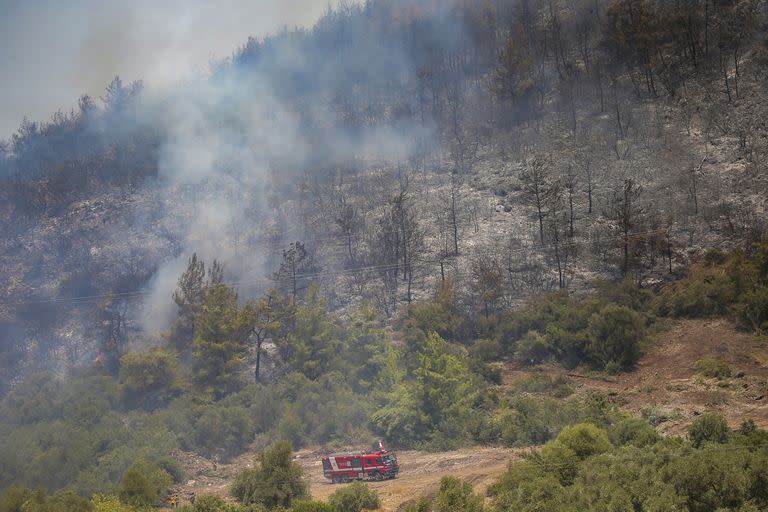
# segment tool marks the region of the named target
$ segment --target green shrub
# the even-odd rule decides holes
[[[380,506],[380,500],[377,493],[362,482],[356,481],[351,484],[335,491],[328,497],[328,503],[332,508],[334,512],[360,512],[363,510],[377,510]]]
[[[35,499],[28,501],[22,508],[22,512],[92,512],[93,508],[91,504],[87,499],[77,495],[70,491],[65,491],[39,501]]]
[[[142,352],[128,353],[121,357],[119,377],[125,400],[131,405],[143,404],[153,408],[164,404],[179,392],[179,377],[176,356],[170,352],[162,350],[153,350],[148,352]]]
[[[266,512],[265,508],[256,506],[246,507],[246,508],[226,503],[223,499],[215,496],[203,496],[196,498],[194,505],[191,507],[186,507],[192,512]]]
[[[733,284],[719,268],[694,268],[686,279],[671,285],[664,289],[658,300],[658,311],[663,316],[698,318],[707,318],[726,314],[737,297]]]
[[[425,497],[421,497],[417,500],[413,501],[409,503],[403,508],[402,512],[432,512],[432,507],[431,502]]]
[[[255,428],[248,410],[244,407],[236,406],[229,407],[217,404],[211,404],[201,410],[200,415],[195,423],[194,440],[196,449],[200,452],[207,455],[221,454],[228,457],[238,454],[249,444],[254,440]]]
[[[275,443],[259,456],[255,468],[244,470],[237,475],[231,489],[231,495],[244,505],[261,504],[268,508],[283,507],[290,507],[294,501],[301,500],[308,498],[308,487],[303,478],[302,467],[292,460],[291,446],[286,440]]]
[[[723,361],[715,359],[706,358],[698,360],[695,364],[696,372],[707,377],[720,379],[729,378],[731,375],[731,370],[727,363]]]
[[[547,339],[538,332],[534,331],[530,331],[518,341],[515,356],[516,360],[525,365],[534,365],[539,364],[546,360],[550,354],[551,347]]]
[[[34,493],[29,489],[17,486],[11,486],[4,491],[0,497],[0,512],[23,512],[22,508],[25,502],[31,499]]]
[[[748,329],[759,332],[768,333],[768,286],[763,286],[746,292],[740,295],[740,303],[734,307],[738,321]]]
[[[319,501],[315,501],[308,500],[304,501],[299,501],[293,504],[291,508],[291,512],[334,512],[334,509],[329,504]]]
[[[560,444],[572,450],[579,459],[584,459],[602,453],[609,451],[612,447],[607,432],[592,424],[588,423],[582,423],[565,427],[556,438],[555,443]]]
[[[483,497],[474,493],[471,484],[458,478],[451,476],[446,476],[441,479],[439,489],[435,498],[433,510],[436,512],[481,512],[484,510]]]
[[[707,414],[701,416],[694,421],[690,427],[688,432],[688,436],[695,448],[699,448],[703,444],[708,442],[721,443],[727,442],[729,437],[729,431],[726,420],[722,416],[711,414]]]
[[[92,496],[91,501],[93,512],[135,512],[135,508],[122,503],[117,496],[107,495],[109,496],[99,495],[97,494]]]
[[[639,418],[627,418],[614,425],[610,430],[610,437],[615,445],[620,446],[630,445],[639,448],[643,448],[654,444],[661,438],[657,432],[645,421]]]
[[[454,292],[451,282],[447,279],[438,291],[434,302],[413,303],[408,306],[405,316],[399,320],[399,327],[405,330],[416,329],[423,333],[436,332],[442,337],[452,340],[458,339],[464,328],[465,318],[456,310]]]
[[[606,368],[612,363],[623,369],[628,368],[635,364],[641,352],[640,345],[645,336],[645,329],[642,317],[634,311],[624,306],[607,305],[590,318],[588,329],[589,336],[588,357],[597,363],[598,367]]]
[[[542,449],[540,455],[540,459],[543,470],[547,473],[556,475],[559,481],[563,485],[570,485],[576,476],[579,466],[580,458],[570,447],[555,441],[546,444]]]
[[[45,372],[28,374],[2,401],[2,416],[7,422],[20,425],[55,419],[60,415],[62,406],[61,401],[63,397],[61,390],[62,382],[58,381],[53,375]]]
[[[137,506],[147,506],[153,504],[170,485],[172,484],[173,480],[170,474],[156,465],[143,459],[138,459],[128,470],[121,481],[119,496],[121,501],[130,505]]]

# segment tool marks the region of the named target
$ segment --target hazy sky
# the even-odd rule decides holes
[[[262,36],[288,26],[310,26],[329,4],[329,0],[0,0],[0,139],[6,139],[16,130],[24,115],[33,120],[47,120],[56,109],[74,107],[80,95],[86,93],[99,97],[107,83],[117,74],[126,82],[142,78],[148,87],[163,87],[195,71],[205,71],[210,60],[229,56],[234,48],[244,43],[249,35]]]

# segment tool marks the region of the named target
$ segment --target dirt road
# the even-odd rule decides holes
[[[395,512],[404,504],[423,496],[435,495],[442,476],[453,475],[469,481],[477,492],[484,493],[487,488],[506,468],[510,461],[519,460],[525,450],[488,448],[473,448],[447,452],[432,453],[415,451],[402,451],[397,453],[401,471],[396,479],[380,482],[369,482],[370,486],[378,492],[382,500],[382,511]],[[176,455],[182,464],[189,479],[186,484],[177,487],[176,491],[184,502],[193,491],[197,496],[214,495],[228,499],[229,488],[237,472],[253,465],[253,454],[247,454],[235,459],[230,463],[214,465],[211,461],[189,453],[180,453]],[[324,500],[333,492],[343,486],[326,483],[322,476],[321,451],[305,449],[295,453],[295,460],[302,466],[310,484],[312,498]]]
[[[397,452],[401,473],[396,479],[382,482],[370,482],[370,487],[376,490],[382,498],[382,511],[396,511],[404,504],[423,496],[432,496],[436,493],[441,478],[450,475],[459,477],[471,483],[477,492],[484,494],[487,487],[503,473],[510,461],[520,459],[522,450],[486,448],[474,448],[449,452],[431,453],[412,451]],[[322,476],[322,467],[319,461],[319,454],[298,452],[297,456],[310,480],[312,498],[324,500],[341,485],[326,484]]]

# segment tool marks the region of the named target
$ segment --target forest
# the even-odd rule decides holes
[[[577,0],[369,0],[330,7],[313,27],[247,39],[228,59],[212,63],[206,77],[162,95],[115,77],[101,98],[81,97],[76,110],[56,112],[47,122],[27,120],[0,147],[0,246],[4,267],[0,282],[0,512],[141,510],[167,504],[171,489],[185,480],[180,451],[223,462],[250,451],[259,454],[252,471],[237,476],[227,502],[202,496],[189,510],[363,510],[381,506],[375,492],[361,484],[339,489],[327,503],[313,502],[290,450],[368,445],[379,437],[395,448],[440,451],[473,446],[532,447],[480,497],[466,481],[446,476],[438,490],[405,510],[763,510],[767,507],[768,447],[764,426],[747,421],[735,429],[714,413],[693,418],[685,436],[659,435],[651,418],[631,418],[606,393],[576,394],[569,384],[545,376],[508,382],[506,369],[554,367],[607,377],[632,372],[657,335],[679,319],[721,318],[761,343],[768,334],[767,153],[768,6],[759,0]],[[700,373],[716,378],[730,371],[716,360],[702,360]]]

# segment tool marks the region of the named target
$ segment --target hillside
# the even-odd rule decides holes
[[[765,342],[738,330],[727,320],[679,320],[649,341],[649,350],[639,361],[634,371],[614,376],[590,376],[545,365],[534,370],[517,368],[513,363],[505,366],[502,390],[526,379],[543,377],[567,383],[576,395],[604,394],[626,414],[647,418],[661,434],[668,436],[685,435],[693,420],[700,415],[714,412],[724,416],[732,428],[737,429],[742,422],[751,419],[762,429],[768,429],[768,348]],[[522,456],[531,452],[530,448],[473,447],[454,451],[433,453],[408,450],[397,451],[401,472],[396,480],[368,484],[382,496],[382,511],[395,511],[423,496],[434,496],[443,477],[447,475],[457,476],[471,483],[475,491],[481,494],[506,471],[509,464],[522,460]],[[229,500],[229,489],[237,473],[253,465],[257,453],[249,451],[226,464],[215,464],[210,460],[181,453],[177,455],[188,478],[187,482],[173,489],[181,496],[217,495]],[[309,481],[312,498],[326,500],[339,486],[326,483],[322,475],[321,457],[326,451],[319,449],[303,449],[295,453],[295,460],[302,466]],[[696,372],[696,362],[706,358],[724,361],[731,369],[733,377],[722,380],[707,377]]]
[[[385,509],[430,512],[633,510],[698,512],[762,510],[768,506],[768,348],[768,3],[762,0],[660,2],[648,0],[368,0],[329,7],[313,26],[250,38],[201,76],[161,90],[114,77],[100,99],[82,96],[77,108],[40,123],[26,119],[0,150],[0,512],[129,512],[167,505],[173,489],[205,498],[191,512],[232,511],[349,512],[338,500],[381,502]],[[321,484],[316,459],[321,452],[369,445],[376,438],[403,454],[404,473],[393,482],[333,487]],[[304,474],[323,503],[298,503],[307,497]]]
[[[1,356],[16,368],[3,381],[40,368],[65,373],[97,359],[112,325],[121,352],[157,344],[174,317],[172,293],[187,260],[194,254],[225,264],[226,278],[244,297],[256,298],[272,286],[284,293],[316,283],[335,310],[370,301],[386,321],[411,301],[430,300],[445,277],[454,281],[462,309],[488,315],[519,304],[527,297],[558,288],[583,291],[597,278],[633,277],[640,285],[674,278],[709,247],[729,248],[759,238],[766,228],[766,170],[764,4],[744,0],[702,13],[699,7],[641,6],[651,25],[634,18],[631,2],[578,3],[458,1],[442,4],[388,0],[330,10],[313,29],[250,40],[206,80],[183,87],[167,98],[144,93],[140,83],[110,82],[101,102],[83,97],[79,111],[58,114],[48,122],[26,122],[2,148],[1,254],[9,270],[0,279],[0,331],[8,341]],[[700,40],[684,46],[673,27],[684,20]],[[298,243],[303,257],[289,261],[292,245]]]

